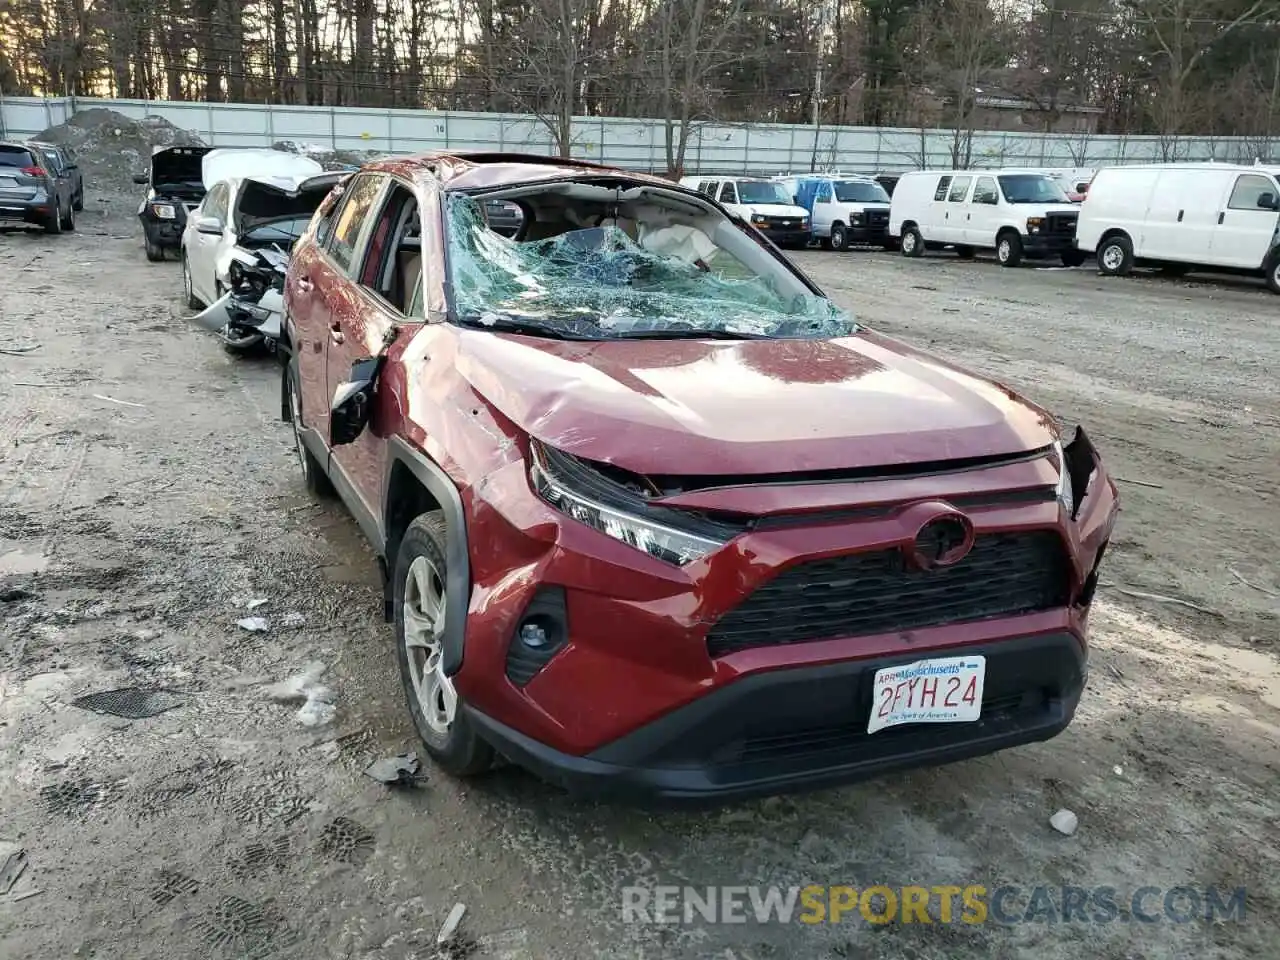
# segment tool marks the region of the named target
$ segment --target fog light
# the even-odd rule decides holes
[[[509,641],[506,659],[506,675],[511,682],[520,687],[525,686],[547,665],[566,644],[568,634],[566,600],[563,588],[558,586],[548,586],[540,589],[523,612]]]
[[[544,628],[536,622],[527,622],[520,628],[520,640],[528,647],[535,649],[540,649],[548,645],[550,641]]]

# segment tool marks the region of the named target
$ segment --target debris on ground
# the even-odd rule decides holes
[[[364,773],[373,779],[390,786],[412,786],[419,782],[426,780],[426,775],[420,774],[421,764],[415,752],[409,752],[404,754],[375,761],[366,768]]]
[[[246,607],[250,612],[265,605],[269,602],[268,598],[255,598],[250,600],[246,603]]]
[[[38,344],[25,345],[14,347],[0,348],[0,354],[13,355],[21,355],[32,352],[38,349],[42,345]]]
[[[454,939],[464,915],[466,908],[464,904],[459,902],[455,904],[448,915],[437,936],[437,945],[445,945]]]
[[[282,626],[286,628],[297,628],[305,625],[305,619],[304,615],[298,612],[290,612],[285,614],[282,620]]]
[[[1060,833],[1066,836],[1071,836],[1076,832],[1078,825],[1078,819],[1076,814],[1070,810],[1064,808],[1057,811],[1050,819],[1050,825]]]
[[[0,863],[0,895],[8,895],[27,867],[28,862],[25,849],[12,844],[2,844],[0,848],[0,854],[4,855]]]
[[[1113,771],[1116,776],[1123,776],[1123,769],[1120,765],[1113,766]]]
[[[305,665],[300,673],[265,687],[262,692],[269,699],[282,702],[288,702],[308,699],[311,691],[316,689],[325,690],[318,682],[327,667],[320,661],[312,661]]]
[[[35,598],[35,595],[29,591],[18,588],[4,588],[0,590],[0,603],[14,603]]]
[[[247,617],[236,621],[238,627],[250,632],[257,632],[266,633],[270,628],[269,621],[262,617]]]
[[[71,701],[72,706],[100,714],[109,715],[129,719],[141,719],[155,716],[182,705],[186,701],[183,696],[167,689],[150,689],[135,687],[129,687],[83,695]]]
[[[93,398],[112,403],[124,406],[139,408],[145,408],[145,404],[122,400],[105,395],[93,394]]]
[[[321,688],[308,697],[295,716],[298,721],[304,726],[311,727],[323,726],[332,722],[336,716],[336,708],[332,702],[315,694],[322,693],[328,696],[328,691]]]
[[[1251,581],[1233,567],[1228,567],[1229,572],[1242,584],[1272,597],[1280,597],[1280,593],[1274,591],[1267,587],[1258,584]]]

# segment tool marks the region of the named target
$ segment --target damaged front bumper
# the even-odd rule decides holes
[[[193,318],[193,322],[202,328],[214,332],[228,349],[238,352],[245,352],[260,348],[275,352],[282,334],[283,300],[278,291],[268,289],[256,303],[229,292]]]

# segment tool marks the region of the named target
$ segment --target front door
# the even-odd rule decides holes
[[[820,237],[830,237],[835,208],[832,182],[825,180],[819,183],[814,194],[812,218],[811,224],[814,235]]]
[[[1256,269],[1262,266],[1275,241],[1279,216],[1274,202],[1280,195],[1280,189],[1270,176],[1249,173],[1236,177],[1225,199],[1225,206],[1219,206],[1217,224],[1212,234],[1211,262],[1217,265],[1248,269]]]
[[[391,179],[369,210],[358,246],[353,250],[345,286],[347,295],[333,301],[327,362],[327,389],[331,398],[349,380],[353,363],[380,354],[389,331],[399,327],[397,338],[407,339],[422,321],[415,294],[423,268],[417,197],[407,184]],[[380,404],[375,404],[371,421],[354,442],[332,447],[331,472],[341,473],[372,520],[379,520],[386,460],[385,436],[390,425],[379,414]]]
[[[211,305],[220,296],[216,291],[216,262],[223,239],[228,233],[227,226],[230,192],[228,182],[222,181],[209,190],[201,204],[193,213],[194,218],[217,218],[223,225],[222,235],[200,233],[191,223],[188,235],[186,253],[193,292],[203,302]]]

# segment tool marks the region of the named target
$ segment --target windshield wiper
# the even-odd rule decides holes
[[[482,320],[477,316],[472,315],[459,318],[459,323],[469,328],[483,330],[516,333],[565,340],[597,340],[602,338],[582,335],[576,331],[552,324],[546,324],[533,320],[519,320],[507,317],[494,317]]]
[[[660,329],[633,331],[610,336],[610,339],[697,339],[720,340],[769,340],[775,338],[764,334],[717,329],[676,328],[674,329]]]

